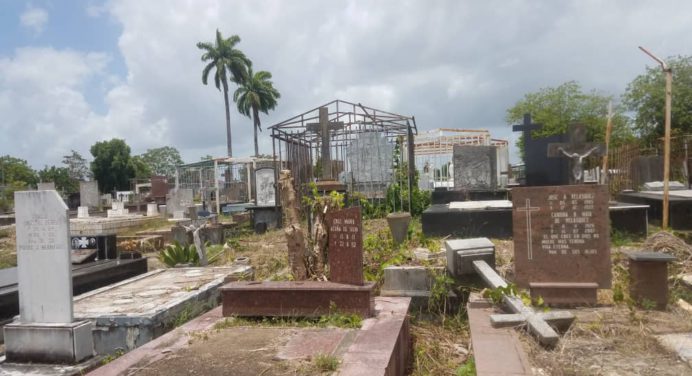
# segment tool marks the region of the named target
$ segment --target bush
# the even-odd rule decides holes
[[[169,245],[159,253],[159,259],[165,264],[170,267],[173,267],[179,264],[188,264],[199,265],[199,257],[195,245],[182,245],[178,242],[174,240],[173,244]]]

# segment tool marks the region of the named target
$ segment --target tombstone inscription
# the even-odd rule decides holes
[[[363,285],[363,263],[362,234],[362,223],[360,207],[354,207],[334,212],[326,213],[326,219],[328,226],[328,252],[330,276],[331,282],[359,285]]]
[[[42,362],[47,363],[58,362],[75,363],[93,355],[93,342],[90,321],[73,322],[72,279],[70,248],[68,208],[55,190],[15,192],[17,248],[17,269],[19,293],[19,320],[4,327],[7,360],[13,362]]]
[[[596,185],[579,185],[577,186],[558,186],[514,188],[512,192],[513,206],[513,223],[516,284],[522,287],[528,287],[532,283],[596,283],[599,288],[609,288],[611,284],[611,262],[609,248],[608,190],[606,186]]]

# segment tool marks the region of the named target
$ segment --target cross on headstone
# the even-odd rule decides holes
[[[586,142],[586,134],[587,132],[585,124],[571,124],[568,131],[569,138],[569,142],[565,143],[552,143],[548,145],[547,157],[566,157],[570,158],[570,162],[572,174],[570,174],[570,184],[576,184],[583,183],[583,163],[584,159],[590,156],[597,156],[599,157],[604,155],[604,145],[599,143]]]
[[[530,199],[527,198],[525,202],[525,206],[517,209],[517,211],[524,212],[526,213],[526,222],[527,244],[527,252],[528,260],[533,260],[532,251],[532,244],[531,212],[538,211],[541,209],[538,207],[531,207],[530,203]]]
[[[329,122],[328,115],[328,107],[319,107],[319,123],[308,123],[306,126],[307,131],[317,133],[321,139],[321,171],[320,176],[321,180],[333,180],[331,165],[330,148],[330,132],[344,128],[344,122]]]
[[[525,143],[531,137],[531,130],[537,130],[542,128],[542,124],[532,123],[531,117],[530,113],[525,113],[523,117],[523,124],[515,125],[512,126],[512,131],[515,132],[522,131]]]

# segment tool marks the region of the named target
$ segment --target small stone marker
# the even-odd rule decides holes
[[[72,278],[70,248],[68,208],[56,191],[29,191],[15,192],[18,276],[20,320],[4,327],[7,361],[56,362],[75,363],[93,355],[93,341],[91,331],[91,324],[87,321],[73,323]]]
[[[155,203],[148,203],[147,206],[147,216],[155,216],[159,215],[158,209],[158,205]]]
[[[80,206],[78,207],[77,218],[83,219],[81,218],[89,218],[89,207],[87,206]]]
[[[541,283],[540,288],[550,288],[549,283],[556,283],[555,288],[564,288],[571,283],[573,288],[590,288],[594,282],[600,288],[611,288],[611,263],[609,246],[608,192],[606,186],[594,185],[578,185],[576,186],[559,186],[514,188],[512,192],[513,204],[513,222],[516,284],[522,287],[529,287],[531,283]]]
[[[360,207],[354,207],[338,211],[327,213],[325,218],[328,225],[328,256],[331,282],[359,285],[363,285],[363,260],[362,237],[362,223]]]
[[[629,263],[630,295],[637,304],[646,308],[653,308],[646,305],[647,300],[651,304],[655,304],[655,308],[661,310],[665,310],[668,302],[668,263],[677,260],[674,256],[665,253],[657,252],[632,252],[628,253]]]
[[[484,260],[491,268],[495,268],[495,245],[487,238],[470,238],[468,239],[453,239],[445,241],[445,245],[447,260],[447,268],[452,275],[456,276],[460,276],[468,274],[474,274],[475,270],[472,262],[475,260]]]

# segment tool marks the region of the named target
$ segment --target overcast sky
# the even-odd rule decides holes
[[[488,129],[494,138],[509,139],[513,148],[517,136],[504,121],[505,111],[526,93],[574,79],[586,89],[620,96],[627,84],[653,62],[636,48],[642,44],[660,56],[692,55],[692,1],[241,1],[94,1],[30,1],[0,0],[0,153],[26,159],[35,168],[60,164],[61,158],[73,148],[90,159],[89,147],[97,141],[123,137],[135,154],[166,145],[177,147],[186,162],[198,161],[202,155],[225,155],[225,124],[222,94],[212,86],[202,86],[200,52],[195,46],[198,41],[212,41],[217,27],[227,36],[235,33],[243,39],[238,46],[253,60],[255,70],[270,70],[282,97],[276,110],[261,120],[268,126],[337,98],[401,114],[415,116],[420,129],[447,128]],[[234,156],[248,156],[253,152],[251,120],[232,109],[231,116]],[[266,131],[260,135],[260,152],[271,153],[271,139]]]

